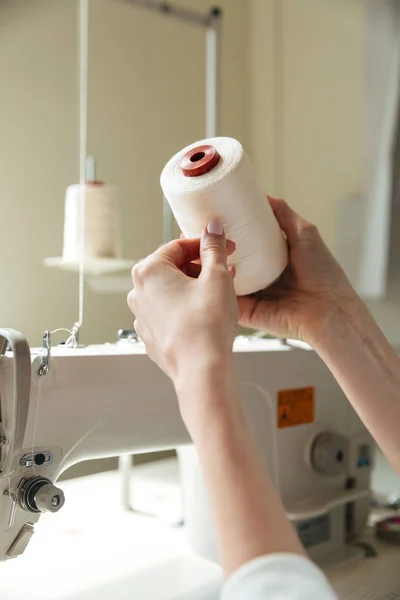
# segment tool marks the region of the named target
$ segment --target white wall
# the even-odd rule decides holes
[[[281,32],[279,26],[279,7],[276,0],[249,0],[249,38],[248,59],[249,93],[248,101],[249,111],[249,150],[261,184],[264,190],[272,195],[277,195],[281,194],[280,183],[280,168],[282,160],[279,144],[280,136],[281,106],[280,100],[281,88],[279,84],[281,54],[279,50],[279,43]]]
[[[23,331],[32,344],[40,343],[43,330],[71,326],[77,317],[77,276],[47,269],[40,264],[45,256],[60,256],[62,246],[64,198],[65,188],[78,179],[77,48],[77,0],[4,0],[0,4],[0,193],[2,229],[0,323]],[[162,217],[159,173],[171,154],[184,145],[204,136],[204,77],[205,59],[204,32],[132,7],[121,0],[91,0],[90,26],[88,151],[97,158],[98,177],[121,188],[123,248],[125,257],[140,257],[152,251],[162,240]],[[226,10],[222,51],[222,132],[246,141],[246,0],[223,0],[220,4]],[[119,327],[131,327],[131,318],[123,296],[96,296],[87,290],[82,342],[114,340]],[[180,0],[180,4],[206,10],[210,4],[208,0]]]
[[[249,85],[250,151],[264,189],[273,195],[283,196],[301,214],[317,224],[328,244],[356,282],[367,198],[365,165],[366,161],[365,115],[366,103],[366,1],[361,0],[250,0]],[[392,292],[390,298],[368,302],[369,308],[392,343],[400,347],[400,291]]]
[[[330,247],[334,249],[337,241],[336,218],[338,204],[344,199],[364,189],[363,105],[364,99],[364,0],[252,0],[251,22],[253,27],[251,36],[250,105],[253,111],[251,134],[251,147],[256,159],[257,168],[267,190],[274,194],[282,195],[305,217],[317,223]]]

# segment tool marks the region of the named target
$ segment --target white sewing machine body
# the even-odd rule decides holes
[[[22,337],[14,332],[14,351],[0,356],[0,438],[4,442],[0,447],[0,560],[15,557],[22,553],[33,532],[33,525],[44,510],[56,511],[63,503],[62,492],[53,486],[60,474],[73,464],[88,459],[178,448],[181,460],[186,522],[191,545],[199,553],[213,560],[218,560],[207,500],[196,457],[178,410],[174,389],[170,381],[147,356],[142,343],[124,342],[71,349],[61,346],[52,348],[50,371],[44,375],[37,374],[44,358],[42,350],[30,350]],[[325,567],[338,564],[356,555],[358,551],[347,545],[347,539],[362,532],[369,512],[371,460],[373,444],[370,437],[329,372],[314,352],[305,348],[294,348],[274,340],[238,338],[235,344],[235,356],[244,400],[260,451],[280,493],[288,514],[313,558]]]

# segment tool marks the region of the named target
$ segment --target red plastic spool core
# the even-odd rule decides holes
[[[188,151],[181,160],[180,167],[183,174],[187,177],[195,177],[203,175],[211,171],[218,163],[220,159],[220,156],[216,148],[210,145],[201,145],[203,146],[198,146]]]

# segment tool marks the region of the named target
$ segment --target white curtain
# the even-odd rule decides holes
[[[366,115],[367,185],[368,201],[357,290],[365,297],[370,298],[386,296],[389,262],[389,254],[393,193],[395,173],[393,169],[400,101],[400,0],[367,0],[366,59]]]

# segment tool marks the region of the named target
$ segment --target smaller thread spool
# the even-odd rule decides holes
[[[66,262],[79,263],[82,241],[84,245],[83,251],[85,259],[110,258],[118,258],[120,251],[119,206],[117,190],[113,187],[109,186],[98,180],[91,180],[84,184],[71,185],[67,188],[65,202],[64,236],[63,257]],[[82,239],[82,206],[84,202],[84,230]]]
[[[205,174],[211,171],[220,162],[220,155],[215,147],[211,145],[200,145],[188,151],[181,160],[180,167],[183,174],[187,177],[197,177]]]

